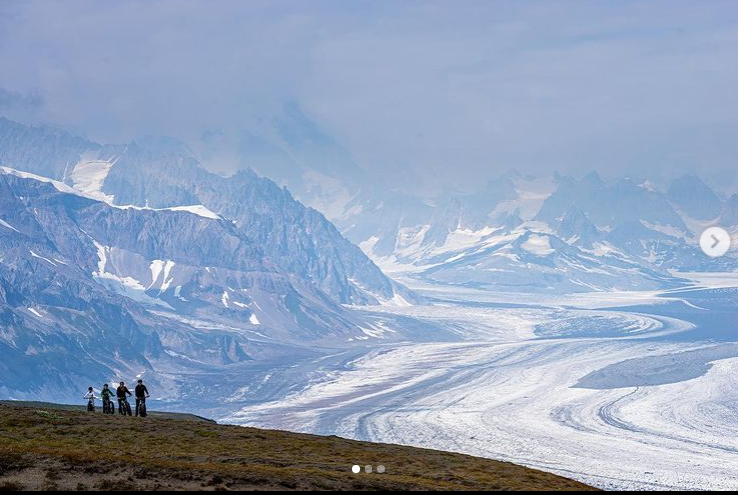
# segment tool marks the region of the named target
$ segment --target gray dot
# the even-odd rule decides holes
[[[377,467],[377,473],[382,474],[385,472],[385,467],[384,465],[380,465],[378,466]]]
[[[372,473],[372,467],[371,465],[367,465],[366,467],[365,465],[365,472],[368,473]]]

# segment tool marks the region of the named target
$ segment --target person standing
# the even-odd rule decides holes
[[[143,381],[139,379],[136,388],[135,386],[136,408],[136,417],[147,417],[146,406],[146,399],[150,397],[147,387],[143,383]]]
[[[88,412],[95,412],[95,402],[96,396],[95,398],[93,387],[89,387],[88,389],[88,393],[84,395],[84,398],[88,400],[87,409]]]
[[[131,412],[130,405],[127,400],[127,396],[132,396],[131,392],[126,387],[124,382],[120,382],[120,384],[116,391],[119,404],[119,413],[122,415],[126,415],[130,416]]]
[[[113,391],[110,389],[108,384],[104,384],[104,386],[101,392],[101,397],[103,405],[103,414],[110,414],[114,413],[114,405],[112,401]]]

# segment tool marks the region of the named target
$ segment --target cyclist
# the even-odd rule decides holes
[[[135,388],[136,406],[136,417],[146,417],[147,414],[146,409],[146,399],[150,397],[147,388],[143,383],[143,381],[139,379]]]
[[[103,413],[110,414],[114,412],[112,400],[111,399],[113,395],[113,391],[110,389],[108,384],[104,384],[104,386],[101,392],[101,397],[103,404]]]
[[[88,412],[95,412],[95,402],[96,396],[95,398],[93,387],[89,387],[88,390],[87,394],[84,395],[84,398],[88,400],[87,409]]]
[[[116,391],[119,404],[119,413],[122,415],[131,415],[130,409],[130,405],[127,401],[127,396],[132,396],[131,392],[127,388],[124,382],[120,382],[120,384]]]

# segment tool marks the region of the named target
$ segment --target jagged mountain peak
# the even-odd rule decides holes
[[[601,238],[599,229],[592,223],[584,212],[574,204],[567,212],[558,227],[557,231],[561,237],[569,243],[590,247]]]
[[[722,204],[720,199],[714,191],[698,177],[694,175],[685,175],[672,182],[667,193],[668,199],[688,216],[697,220],[714,220],[720,216],[722,209]]]
[[[595,187],[600,187],[605,184],[599,173],[595,171],[588,173],[582,180],[582,183],[585,183]]]
[[[603,184],[599,181],[581,181],[569,180],[561,181],[556,192],[546,199],[537,216],[539,220],[546,222],[550,225],[554,225],[562,219],[574,204],[581,209],[595,225],[602,229],[613,229],[621,224],[636,220],[644,220],[653,224],[670,226],[678,229],[687,230],[684,221],[663,193],[641,187],[641,182],[623,178],[612,184]]]

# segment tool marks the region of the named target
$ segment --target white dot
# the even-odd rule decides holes
[[[361,469],[360,466],[356,465],[352,466],[352,472],[356,474],[360,473]]]
[[[372,467],[371,465],[367,465],[366,467],[365,465],[365,472],[368,473],[372,473]]]
[[[377,473],[381,474],[385,472],[385,466],[381,465],[380,465],[378,466],[377,467]]]

